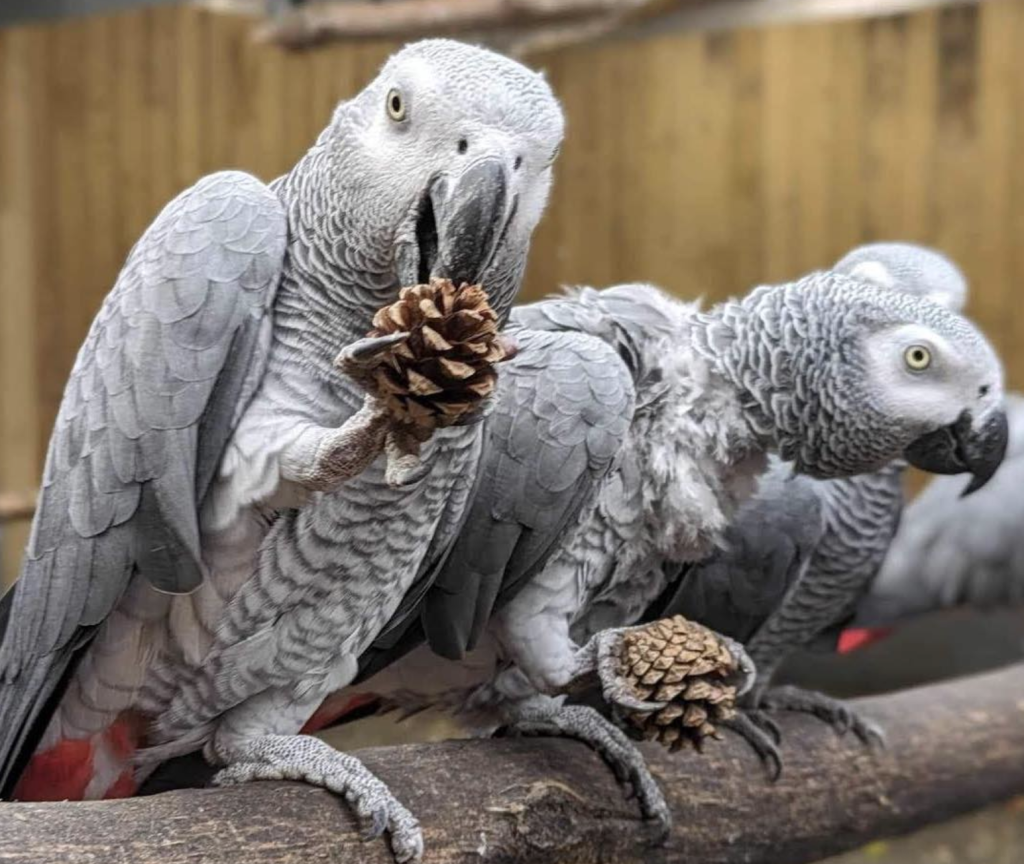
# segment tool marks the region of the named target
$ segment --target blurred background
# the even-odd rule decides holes
[[[333,3],[233,0],[186,3],[128,0],[6,0],[0,7],[0,578],[6,585],[16,574],[49,431],[78,345],[134,241],[169,198],[207,172],[240,167],[268,181],[287,170],[326,124],[334,104],[358,90],[400,42],[437,31],[437,16],[444,10],[456,35],[512,52],[547,74],[568,115],[568,135],[557,168],[553,199],[534,241],[524,298],[536,298],[569,284],[649,280],[683,296],[719,299],[828,265],[853,246],[875,239],[915,240],[939,247],[961,265],[973,286],[969,311],[1002,351],[1011,387],[1024,387],[1024,316],[1017,315],[1024,254],[1024,1],[938,2],[915,0],[560,0],[509,5],[498,0],[381,0]],[[1024,617],[1012,610],[994,616],[966,612],[925,623],[852,659],[802,657],[790,675],[841,693],[881,690],[989,666],[1023,655]],[[992,849],[1017,849],[1024,839],[1005,825],[1007,813],[1020,825],[1018,805],[980,817],[983,856],[949,844],[967,831],[954,828],[920,841],[920,861],[1003,861]],[[907,861],[905,848],[881,846],[861,853],[872,860]]]

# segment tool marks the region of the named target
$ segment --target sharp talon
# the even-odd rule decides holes
[[[648,845],[656,847],[665,845],[668,842],[671,831],[671,823],[663,818],[655,817],[648,817],[646,821],[656,826],[656,830],[650,840]]]
[[[388,825],[388,812],[386,806],[381,806],[374,810],[371,817],[370,823],[364,831],[362,837],[366,842],[380,837],[385,831]]]
[[[597,634],[592,640],[595,644],[596,668],[602,691],[602,695],[606,703],[619,706],[632,712],[641,713],[650,713],[666,708],[668,702],[647,701],[634,696],[632,686],[620,674],[620,653],[624,632],[640,628],[629,627],[605,630]]]
[[[374,777],[358,759],[339,752],[318,739],[303,735],[264,735],[233,744],[230,753],[234,760],[214,778],[218,785],[256,780],[301,780],[326,789],[338,795],[360,822],[363,839],[370,840],[388,834],[395,857],[400,862],[410,861],[422,855],[423,840],[417,821],[394,797],[383,782]]]
[[[750,710],[748,715],[752,721],[761,729],[769,734],[777,745],[782,743],[782,735],[781,730],[777,723],[763,711],[757,710]]]
[[[735,661],[737,670],[735,674],[739,679],[737,685],[737,697],[742,697],[752,690],[757,680],[756,666],[741,643],[729,637],[719,634],[720,638],[730,652]]]
[[[775,783],[782,774],[783,760],[777,742],[772,740],[771,736],[761,727],[760,722],[753,720],[750,713],[762,713],[755,710],[739,713],[730,720],[723,722],[723,727],[729,729],[741,737],[748,743],[760,760],[766,772],[769,782]]]
[[[636,796],[643,816],[657,821],[666,827],[670,824],[670,814],[662,793],[645,762],[642,752],[613,724],[594,709],[585,706],[557,705],[527,706],[519,709],[521,718],[512,724],[516,732],[521,733],[524,727],[534,734],[572,737],[582,741],[597,751],[623,784],[627,797]]]
[[[652,702],[640,700],[619,689],[613,690],[605,690],[603,694],[606,701],[626,709],[630,711],[642,713],[650,713],[658,711],[666,707],[670,703],[664,702]]]
[[[886,737],[884,731],[876,724],[869,721],[859,720],[855,721],[852,728],[857,737],[868,747],[880,750],[886,750]]]
[[[368,337],[357,341],[345,347],[336,357],[335,366],[343,370],[351,366],[363,366],[370,365],[382,353],[394,346],[407,340],[410,334],[406,331],[381,337]]]
[[[411,829],[393,832],[391,844],[393,854],[398,864],[404,864],[411,861],[417,861],[422,857],[424,850],[422,834],[417,826]]]
[[[839,700],[820,693],[791,686],[772,688],[765,694],[762,704],[774,709],[812,714],[822,721],[831,725],[840,736],[852,731],[863,744],[868,745],[877,734],[884,738],[884,734],[878,726],[860,717],[856,710]]]

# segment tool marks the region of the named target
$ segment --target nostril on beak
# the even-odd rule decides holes
[[[516,156],[514,163],[514,170],[519,170],[522,164],[522,156]]]
[[[468,140],[464,139],[459,139],[457,147],[459,154],[465,154],[468,149]]]
[[[990,390],[990,385],[983,385],[979,387],[979,396],[982,397],[987,396]]]

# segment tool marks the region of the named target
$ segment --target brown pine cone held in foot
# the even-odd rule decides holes
[[[378,366],[367,371],[363,385],[383,400],[388,410],[404,431],[417,441],[426,441],[436,429],[454,425],[479,407],[481,402],[494,391],[497,376],[493,365],[514,355],[513,343],[498,334],[496,316],[482,287],[465,285],[457,289],[450,280],[434,279],[428,284],[402,288],[397,302],[379,310],[373,319],[374,329],[369,335],[375,337],[409,331],[410,338],[387,352]]]
[[[736,687],[728,682],[737,670],[733,656],[712,631],[680,615],[654,622],[641,630],[631,631],[624,635],[622,649],[623,676],[632,683],[639,699],[670,703],[665,707],[652,713],[630,713],[627,719],[649,740],[656,740],[674,751],[688,744],[698,748],[706,737],[719,737],[714,722],[730,719],[735,713]]]

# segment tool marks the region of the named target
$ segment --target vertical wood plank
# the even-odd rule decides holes
[[[40,120],[45,106],[40,78],[43,41],[37,29],[21,28],[15,31],[0,32],[0,489],[16,490],[33,488],[38,481],[39,447],[38,371],[35,322],[42,310],[37,304],[37,236],[34,223],[38,189],[35,183],[40,133],[45,131]],[[4,525],[0,551],[0,586],[8,584],[16,575],[28,533],[26,525]]]
[[[1024,317],[1016,314],[1024,260],[1024,1],[995,0],[976,6],[925,11],[893,18],[777,26],[717,34],[668,32],[646,40],[599,42],[537,57],[567,110],[568,131],[549,211],[535,238],[524,299],[548,293],[562,284],[650,279],[691,297],[702,293],[709,301],[825,265],[856,244],[874,239],[912,239],[941,245],[962,264],[975,289],[971,309],[1004,353],[1011,382],[1024,387]],[[71,361],[98,304],[113,282],[130,247],[168,199],[208,171],[241,167],[269,180],[289,168],[327,122],[335,104],[358,90],[397,45],[381,43],[337,44],[295,55],[251,43],[247,21],[181,5],[15,28],[0,33],[0,489],[33,480]]]

